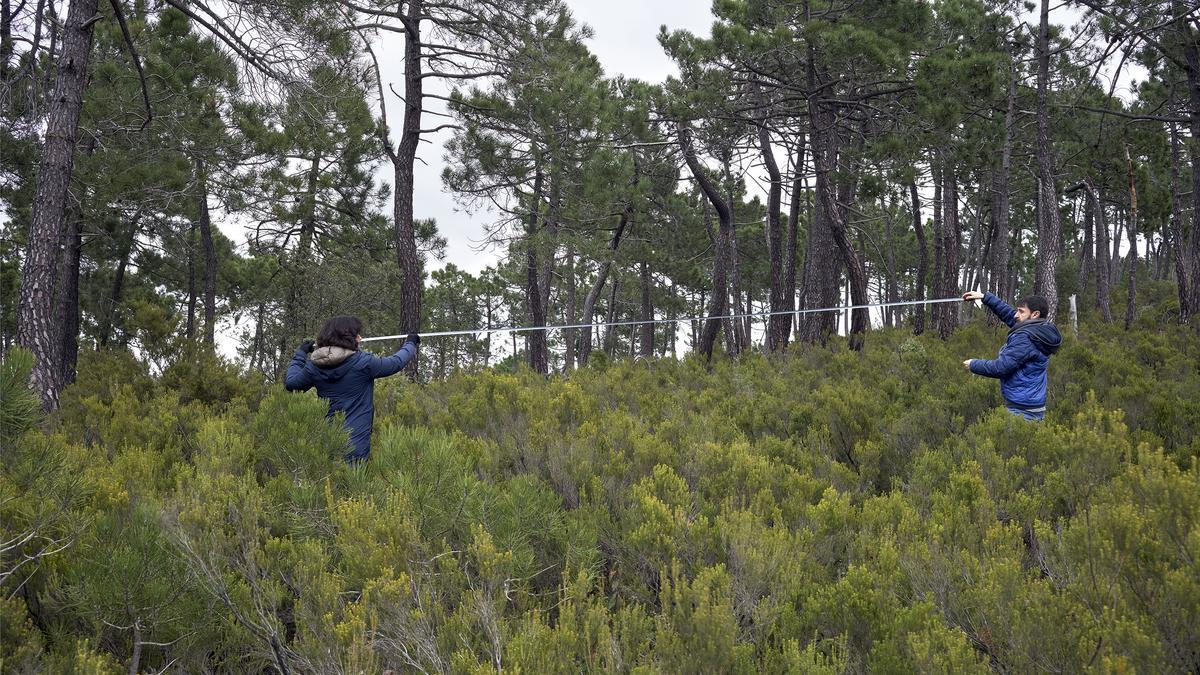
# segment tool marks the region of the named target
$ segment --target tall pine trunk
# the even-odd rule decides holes
[[[59,387],[65,387],[75,381],[78,356],[78,337],[80,321],[79,287],[82,246],[82,221],[77,208],[69,208],[67,212],[67,226],[64,239],[59,292],[59,311],[58,316],[60,353],[58,379]]]
[[[1036,259],[1036,276],[1035,291],[1047,299],[1049,309],[1048,320],[1053,321],[1056,317],[1058,297],[1055,277],[1059,255],[1061,226],[1059,221],[1057,191],[1055,185],[1055,159],[1049,127],[1048,91],[1049,87],[1049,0],[1041,0],[1039,36],[1037,41],[1038,63],[1036,116],[1037,124],[1036,152],[1038,169],[1038,251]]]
[[[205,256],[205,275],[203,304],[204,310],[204,345],[211,349],[215,347],[216,299],[217,259],[208,203],[207,175],[203,160],[198,160],[197,165],[197,203],[199,232]]]
[[[759,150],[770,181],[767,197],[767,212],[765,222],[765,236],[769,265],[769,316],[766,334],[766,347],[768,352],[782,351],[787,345],[791,316],[787,314],[791,290],[787,284],[783,269],[784,259],[783,233],[780,215],[782,192],[782,176],[774,156],[769,130],[766,125],[766,112],[760,108],[759,115],[758,132]]]
[[[803,177],[804,173],[804,160],[805,138],[802,134],[798,140],[789,209],[787,236],[784,257],[784,287],[786,296],[783,309],[788,312],[783,347],[785,349],[792,330],[794,316],[790,313],[795,311],[797,273],[796,266],[798,249],[799,229],[798,222],[800,211],[801,196],[804,191]]]
[[[1183,232],[1179,185],[1179,174],[1180,156],[1178,131],[1174,123],[1169,123],[1171,151],[1170,178],[1171,212],[1168,234],[1171,241],[1171,256],[1176,279],[1180,308],[1179,323],[1188,324],[1191,317],[1191,302],[1185,256],[1186,252],[1186,244]]]
[[[718,226],[714,238],[715,243],[711,296],[707,314],[710,318],[725,315],[728,301],[727,261],[731,258],[732,211],[699,163],[692,144],[691,129],[687,124],[680,122],[678,126],[678,137],[685,161],[704,195],[718,216]],[[709,318],[705,323],[701,338],[699,349],[706,359],[711,360],[716,337],[721,324],[721,319]]]
[[[421,133],[421,118],[423,107],[422,47],[420,25],[424,11],[424,0],[408,0],[407,12],[401,20],[405,30],[404,83],[404,113],[401,139],[395,151],[388,150],[394,168],[394,193],[393,212],[398,266],[401,272],[400,333],[418,332],[420,328],[423,283],[419,254],[416,244],[413,209],[414,185],[414,166]],[[406,368],[411,377],[415,377],[418,369],[418,358],[414,357]]]
[[[578,362],[580,366],[586,366],[593,348],[591,324],[594,320],[596,306],[605,285],[614,261],[615,254],[622,237],[634,214],[633,204],[629,202],[623,210],[617,225],[610,239],[608,246],[608,257],[600,264],[595,281],[586,298],[581,318],[581,323],[587,324],[579,330],[577,341],[578,347]]]
[[[61,52],[56,63],[55,83],[48,104],[45,137],[37,179],[19,292],[17,343],[33,352],[35,362],[30,377],[32,387],[39,393],[43,408],[57,409],[59,391],[56,374],[61,370],[59,345],[55,343],[55,311],[53,299],[57,281],[56,269],[74,158],[75,145],[93,38],[94,17],[98,6],[97,0],[71,0],[63,33]]]
[[[921,301],[925,299],[926,280],[928,273],[928,259],[927,246],[920,203],[920,198],[915,179],[909,182],[910,197],[912,206],[913,225],[918,247],[918,264],[915,281],[915,299]],[[926,309],[924,304],[914,305],[913,326],[915,336],[924,333],[926,321]]]
[[[958,265],[958,255],[961,248],[957,191],[957,176],[953,164],[949,163],[943,168],[942,175],[945,185],[943,192],[943,216],[942,230],[944,241],[942,246],[943,264],[941,273],[942,279],[942,291],[938,298],[957,295]],[[947,339],[957,326],[957,314],[959,305],[943,303],[938,331],[942,339]]]
[[[1138,251],[1137,253],[1137,193],[1134,178],[1133,165],[1127,145],[1124,152],[1127,163],[1127,175],[1130,204],[1129,222],[1127,231],[1130,244],[1127,297],[1127,304],[1124,327],[1127,331],[1131,326],[1135,315],[1137,286],[1136,286]]]
[[[1012,291],[1008,283],[1009,276],[1008,271],[1010,256],[1010,192],[1009,181],[1011,172],[1012,132],[1015,123],[1017,82],[1015,64],[1010,64],[1010,77],[1001,153],[1000,168],[995,174],[993,186],[993,210],[995,225],[995,245],[992,258],[994,262],[992,277],[994,281],[995,291],[1000,297],[1008,298]]]
[[[1101,312],[1104,322],[1112,322],[1110,296],[1111,262],[1108,251],[1108,227],[1106,221],[1106,214],[1095,187],[1089,183],[1085,183],[1092,212],[1094,216],[1094,224],[1096,236],[1096,303]]]
[[[655,325],[651,322],[654,317],[652,298],[652,278],[649,264],[643,260],[640,265],[641,295],[641,320],[647,322],[640,325],[639,347],[638,354],[648,358],[654,356],[654,347]]]
[[[544,178],[541,169],[536,169],[535,174],[533,192],[530,199],[526,238],[527,275],[526,300],[529,318],[532,326],[546,326],[546,312],[543,304],[539,281],[538,246],[538,226],[542,187]],[[529,332],[526,337],[528,363],[533,370],[544,375],[548,373],[547,350],[547,338],[545,330],[535,330]]]

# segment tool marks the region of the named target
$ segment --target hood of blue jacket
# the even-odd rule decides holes
[[[1048,356],[1054,354],[1060,347],[1062,343],[1062,335],[1055,325],[1044,319],[1030,319],[1020,323],[1011,330],[1011,334],[1022,332],[1026,333],[1033,344],[1044,354]]]
[[[327,381],[335,381],[340,379],[353,368],[353,358],[358,352],[337,346],[324,346],[313,351],[310,357],[310,364],[316,367],[311,370],[315,378]]]

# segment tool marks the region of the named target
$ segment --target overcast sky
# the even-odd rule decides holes
[[[656,40],[660,26],[666,25],[668,30],[685,29],[707,36],[712,23],[711,0],[568,0],[576,20],[593,28],[594,37],[587,41],[588,47],[597,56],[607,77],[619,74],[651,82],[660,82],[677,71]],[[427,136],[428,142],[421,144],[415,169],[414,216],[419,219],[434,218],[448,243],[446,260],[473,274],[498,261],[497,251],[478,250],[484,227],[493,216],[485,212],[466,213],[442,185],[443,145],[452,135],[451,129]],[[389,127],[398,131],[402,105],[387,89],[390,82],[397,91],[402,91],[402,39],[386,41],[377,49],[387,97]],[[385,161],[380,168],[379,179],[392,185],[391,165]],[[437,125],[442,118],[426,115],[422,126],[429,128]],[[440,101],[430,100],[426,107],[440,110]]]

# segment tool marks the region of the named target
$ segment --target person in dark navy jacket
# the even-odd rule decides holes
[[[327,320],[315,343],[306,340],[296,351],[286,373],[285,388],[289,391],[305,391],[315,386],[318,396],[329,403],[329,418],[337,412],[345,412],[344,426],[350,434],[351,451],[344,456],[347,462],[359,462],[369,459],[373,420],[373,383],[375,379],[393,375],[401,371],[416,355],[420,339],[417,333],[410,334],[400,349],[390,356],[381,357],[360,351],[362,323],[357,317],[339,316]]]
[[[980,300],[1010,328],[1005,344],[993,360],[969,359],[963,362],[972,373],[1000,379],[1001,392],[1009,412],[1029,420],[1041,421],[1046,412],[1047,367],[1049,359],[1062,345],[1062,337],[1058,329],[1044,317],[1048,314],[1048,304],[1045,298],[1035,295],[1019,300],[1015,309],[990,292],[971,291],[963,294],[964,301]]]

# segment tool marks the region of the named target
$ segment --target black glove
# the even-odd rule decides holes
[[[300,345],[300,350],[310,355],[315,349],[315,343],[311,340],[306,340]]]
[[[408,335],[405,342],[410,342],[415,345],[419,345],[421,340],[420,336],[415,332]]]

